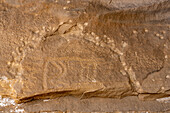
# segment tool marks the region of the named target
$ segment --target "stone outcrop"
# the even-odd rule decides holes
[[[8,97],[14,99],[16,103],[28,102],[34,100],[49,99],[53,99],[57,97],[72,96],[81,100],[88,98],[90,103],[92,97],[105,98],[112,98],[114,99],[132,96],[138,97],[139,100],[151,100],[162,99],[168,100],[170,95],[170,35],[170,14],[169,16],[170,1],[163,0],[147,2],[131,0],[128,3],[123,0],[102,0],[98,1],[92,0],[73,0],[69,1],[61,0],[1,0],[0,7],[0,95],[5,98]],[[35,110],[29,111],[27,112],[32,112]]]

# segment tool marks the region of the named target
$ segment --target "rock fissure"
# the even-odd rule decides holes
[[[153,72],[148,73],[144,79],[143,80],[143,81],[147,79],[148,79],[148,78],[151,74],[158,73],[163,70],[164,66],[164,62],[162,67],[160,67],[160,69],[152,71]]]

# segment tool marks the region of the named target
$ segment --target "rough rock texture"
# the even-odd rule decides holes
[[[3,98],[0,101],[1,106],[11,105],[7,101],[14,102],[7,97],[14,99],[16,103],[28,102],[30,105],[26,103],[22,105],[22,109],[24,109],[28,112],[51,111],[81,111],[85,112],[96,111],[100,112],[123,111],[168,111],[170,107],[169,103],[170,89],[170,1],[166,0],[129,0],[128,2],[125,0],[73,0],[69,1],[63,0],[0,0],[0,94]],[[55,97],[74,96],[64,98],[60,100],[62,104],[68,105],[70,101],[74,103],[80,103],[79,107],[73,109],[69,107],[53,107],[56,101]],[[124,105],[120,103],[130,101],[141,105],[133,108],[133,104],[129,104],[129,109],[123,109]],[[85,98],[86,103],[91,103],[94,107],[86,109],[82,103]],[[47,106],[40,99],[54,99],[55,101],[49,100],[52,103]],[[10,112],[15,112],[17,104],[13,104],[12,108],[5,107],[6,110],[13,110]],[[118,107],[103,106],[108,102],[111,106],[115,102],[119,102]],[[139,109],[139,107],[148,105],[151,107]],[[165,106],[160,104],[160,102],[165,102]],[[36,104],[42,107],[36,108]],[[141,100],[150,101],[145,103]],[[2,107],[2,111],[7,112]],[[118,97],[120,100],[116,100]],[[101,99],[101,105],[99,101]],[[25,112],[21,110],[20,112]]]
[[[49,99],[41,100],[41,99],[26,103],[20,104],[16,106],[9,106],[1,109],[5,112],[14,111],[22,111],[30,113],[30,112],[51,113],[62,111],[63,112],[76,112],[80,113],[95,112],[101,112],[106,113],[110,112],[119,113],[167,113],[165,112],[169,113],[170,110],[169,105],[170,107],[170,102],[161,100],[157,101],[142,101],[138,100],[138,98],[134,96],[135,97],[126,97],[122,99],[104,98],[96,98],[82,99],[81,101],[79,100],[81,99],[69,96],[67,97],[62,97],[53,99]]]

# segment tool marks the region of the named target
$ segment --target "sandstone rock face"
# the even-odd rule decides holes
[[[92,0],[73,0],[69,1],[61,0],[1,0],[0,7],[0,94],[3,97],[9,97],[15,100],[16,104],[34,100],[47,99],[51,99],[70,95],[80,99],[88,99],[88,103],[92,97],[105,98],[112,98],[114,99],[132,96],[136,96],[140,100],[154,100],[162,98],[169,101],[170,91],[170,18],[169,11],[170,5],[170,1],[162,0],[142,1],[132,0],[128,1],[122,0],[102,0],[98,1]],[[53,109],[50,111],[63,111],[63,109]],[[26,112],[38,112],[38,110],[29,110]],[[163,111],[168,111],[168,107]],[[161,111],[161,109],[154,111]],[[85,112],[87,110],[81,110]]]

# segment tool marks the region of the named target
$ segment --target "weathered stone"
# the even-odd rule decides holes
[[[122,99],[104,98],[97,98],[83,99],[81,100],[78,98],[70,96],[65,96],[67,97],[62,97],[54,99],[49,99],[41,100],[41,99],[34,101],[26,103],[21,104],[16,107],[17,106],[9,106],[5,108],[3,108],[1,109],[5,112],[14,111],[23,111],[24,109],[24,112],[38,112],[45,113],[43,112],[52,113],[61,111],[64,112],[84,112],[97,112],[101,113],[106,112],[106,113],[110,112],[117,113],[148,113],[168,113],[170,109],[169,110],[170,103],[170,99],[162,98],[156,101],[141,101],[135,96],[130,97],[126,97]]]
[[[117,1],[109,0],[102,0],[98,1],[92,0],[73,0],[71,1],[57,0],[1,0],[0,9],[0,84],[0,95],[14,99],[18,103],[39,99],[59,97],[69,95],[76,96],[81,99],[94,97],[119,98],[130,96],[137,96],[142,100],[153,100],[170,96],[170,47],[170,23],[169,14],[170,2],[163,0],[148,2],[145,3],[140,1],[126,2],[123,0]]]

